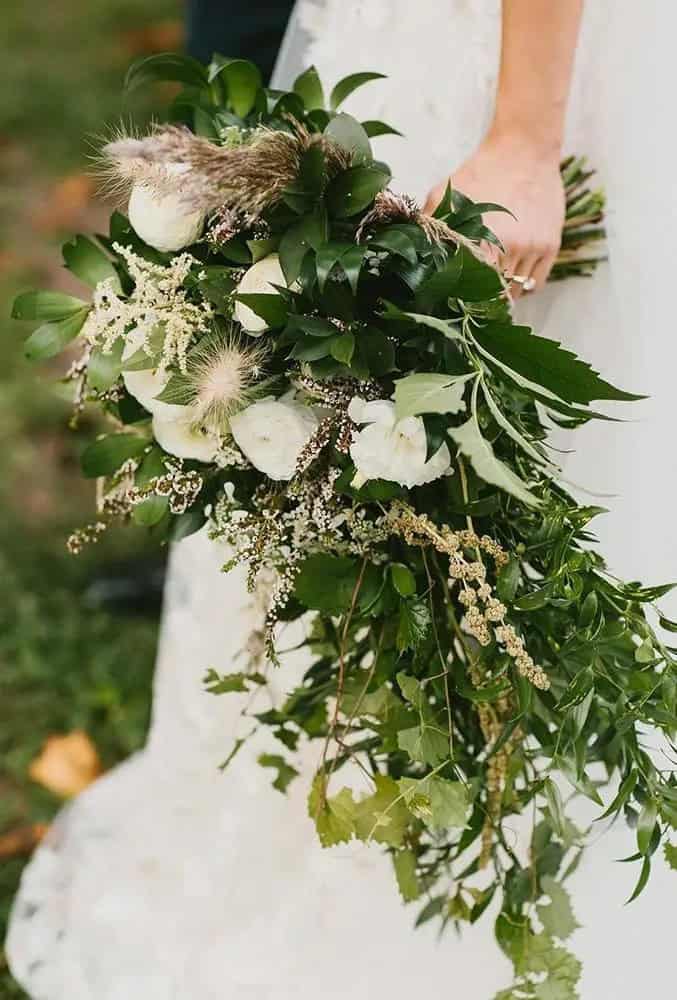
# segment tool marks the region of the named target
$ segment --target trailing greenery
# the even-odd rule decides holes
[[[205,204],[206,236],[181,257],[149,247],[119,212],[97,244],[82,237],[65,248],[65,265],[96,287],[94,305],[51,293],[29,293],[16,300],[15,316],[42,323],[26,343],[31,357],[50,357],[83,332],[88,347],[75,373],[79,400],[99,403],[118,426],[83,452],[84,475],[104,479],[99,521],[72,540],[76,552],[120,514],[150,526],[158,538],[181,537],[204,525],[233,546],[233,563],[246,562],[252,586],[273,573],[269,615],[248,670],[205,678],[214,695],[265,686],[270,661],[285,662],[274,646],[277,624],[315,613],[307,644],[311,664],[300,687],[255,720],[271,729],[271,751],[260,758],[280,792],[295,778],[294,753],[301,739],[317,740],[320,762],[309,796],[309,813],[326,848],[358,837],[388,850],[404,902],[420,904],[417,922],[474,923],[497,900],[496,938],[515,968],[515,983],[499,1000],[575,998],[581,966],[564,945],[577,926],[564,883],[578,863],[588,835],[568,818],[571,795],[587,796],[604,816],[621,815],[636,830],[639,895],[661,844],[675,864],[668,833],[677,826],[677,782],[643,749],[642,734],[648,726],[674,741],[677,718],[676,652],[661,638],[677,626],[662,616],[660,635],[650,624],[655,604],[670,588],[621,582],[609,574],[589,527],[600,508],[580,505],[567,491],[548,440],[546,417],[570,429],[600,416],[590,405],[639,398],[613,386],[567,348],[514,323],[504,279],[483,259],[481,243],[496,241],[481,217],[499,206],[474,203],[450,187],[432,218],[389,189],[390,170],[372,154],[371,138],[392,129],[380,122],[359,122],[339,110],[342,99],[374,74],[356,74],[338,83],[327,101],[314,69],[302,74],[289,94],[264,89],[255,66],[217,57],[208,69],[183,56],[167,55],[144,60],[130,69],[128,85],[168,78],[186,84],[171,111],[173,121],[189,121],[210,146],[171,128],[121,150],[138,168],[139,150],[156,165],[178,148],[191,169],[180,178],[185,192],[222,192],[224,205]],[[593,270],[602,196],[585,191],[588,175],[580,159],[562,164],[569,213],[555,278],[570,277]],[[242,307],[257,316],[265,357],[254,364],[246,392],[203,409],[203,359],[246,367],[255,330]],[[266,436],[279,433],[270,398],[294,428],[311,427],[288,472],[243,433],[242,415],[261,413]],[[184,422],[201,428],[195,458],[160,447],[158,400],[186,410]],[[126,337],[143,322],[149,296],[165,310],[137,353],[123,359]],[[162,392],[143,405],[133,394],[129,371],[166,373]],[[282,272],[264,291],[246,291],[246,276],[276,253]],[[535,817],[529,843],[517,849],[506,835],[506,823],[524,814]],[[368,775],[373,792],[360,798],[340,777],[356,768]],[[182,355],[168,331],[193,331]],[[206,438],[215,440],[213,457],[201,461]],[[261,179],[273,155],[276,171]]]

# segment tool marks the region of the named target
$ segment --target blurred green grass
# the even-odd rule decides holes
[[[121,99],[121,81],[130,58],[148,51],[176,46],[181,12],[178,0],[45,0],[38,4],[8,4],[3,9],[2,58],[4,87],[0,88],[0,406],[0,835],[26,825],[49,822],[60,802],[28,778],[28,767],[48,735],[84,728],[108,768],[143,744],[148,721],[157,623],[155,614],[125,615],[88,606],[84,596],[91,581],[126,559],[146,552],[143,537],[118,530],[76,560],[66,553],[64,543],[69,531],[92,519],[93,486],[78,479],[77,452],[90,427],[73,436],[67,429],[68,410],[49,381],[59,373],[30,368],[21,355],[24,330],[8,319],[13,294],[29,286],[66,286],[58,250],[71,221],[97,224],[103,212],[87,205],[85,171],[91,136],[135,110],[146,116],[153,112],[152,98],[142,98],[132,110]],[[4,937],[7,915],[26,857],[0,858],[0,942]],[[26,996],[10,977],[0,948],[0,1000]],[[60,178],[74,178],[60,187]]]

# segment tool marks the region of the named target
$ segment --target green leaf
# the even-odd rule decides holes
[[[121,291],[118,275],[112,262],[100,247],[91,240],[79,234],[70,242],[65,243],[62,248],[62,252],[65,265],[74,275],[87,284],[93,287],[102,281],[110,278],[114,279],[114,287],[117,292]]]
[[[418,260],[418,253],[415,244],[408,234],[394,225],[376,232],[369,242],[369,246],[388,250],[393,254],[406,260],[410,265],[415,266]]]
[[[416,581],[414,575],[408,567],[401,563],[391,563],[390,568],[391,576],[395,589],[400,596],[404,598],[411,597],[416,593]]]
[[[298,76],[293,85],[293,91],[302,99],[307,110],[322,109],[325,107],[325,102],[323,88],[318,73],[313,65],[304,72]]]
[[[636,828],[638,849],[641,854],[645,855],[649,853],[656,823],[658,808],[655,799],[649,799],[644,805],[638,819]]]
[[[111,351],[105,353],[100,347],[92,350],[87,366],[87,382],[90,387],[99,392],[108,390],[117,380],[120,376],[122,364],[121,356],[124,345],[124,341],[121,336],[114,344]]]
[[[332,110],[336,109],[358,88],[371,81],[379,79],[385,79],[384,74],[369,71],[353,73],[347,76],[338,81],[330,95],[330,106]]]
[[[459,281],[454,295],[466,302],[483,302],[494,298],[503,292],[503,284],[501,278],[494,268],[478,259],[467,247],[460,246],[456,254],[462,258],[462,267]]]
[[[320,772],[315,776],[308,801],[308,814],[315,823],[319,838],[323,848],[349,842],[355,833],[356,807],[352,792],[346,787],[331,798],[326,796],[326,777]]]
[[[30,291],[18,295],[14,300],[11,317],[18,320],[38,320],[53,321],[68,318],[89,308],[88,303],[76,297],[59,292],[45,291]]]
[[[335,143],[352,154],[352,160],[353,164],[368,163],[374,159],[368,135],[362,126],[356,119],[349,115],[341,113],[332,118],[325,129],[324,134]]]
[[[363,572],[360,562],[356,559],[345,556],[334,556],[324,552],[309,556],[303,563],[295,583],[295,597],[307,608],[330,614],[340,614],[349,610],[356,596],[356,609],[368,608],[380,589],[380,574],[375,566],[368,563]],[[357,588],[361,576],[361,581],[358,592]]]
[[[316,259],[316,269],[319,289],[322,294],[326,283],[333,269],[347,252],[353,247],[353,244],[334,242],[329,242],[320,247],[317,252]],[[363,251],[362,258],[367,248],[362,248]]]
[[[407,753],[413,762],[427,764],[434,767],[449,759],[450,755],[449,735],[441,729],[432,723],[423,722],[419,725],[398,731],[397,738],[399,748]]]
[[[346,365],[350,365],[355,349],[355,337],[351,332],[347,332],[335,335],[329,343],[330,354],[338,361]]]
[[[432,309],[449,298],[457,295],[458,290],[464,265],[464,259],[461,252],[457,252],[447,259],[443,267],[424,281],[419,288],[416,295],[417,304],[426,309]]]
[[[547,778],[543,785],[543,791],[546,799],[552,827],[559,836],[564,839],[566,835],[567,820],[564,811],[564,806],[560,792],[556,785],[551,778]]]
[[[401,653],[409,649],[415,649],[423,640],[427,634],[430,626],[430,615],[427,604],[421,600],[405,600],[400,602],[400,613],[396,640],[397,648]]]
[[[120,433],[101,437],[86,448],[81,457],[82,472],[90,479],[115,473],[125,461],[131,458],[139,458],[149,443],[146,439],[130,433]]]
[[[393,370],[395,363],[394,346],[385,333],[377,328],[369,326],[361,331],[357,345],[359,360],[365,364],[370,374],[376,377],[382,376]]]
[[[361,123],[367,134],[370,138],[391,134],[393,135],[402,136],[401,132],[384,122],[377,120],[368,120]]]
[[[150,82],[161,81],[171,81],[180,82],[194,87],[201,88],[207,85],[207,72],[202,64],[189,56],[173,53],[159,53],[138,59],[132,63],[127,72],[124,84],[125,90],[130,91]]]
[[[467,382],[477,376],[473,373],[460,376],[454,376],[436,373],[416,373],[395,381],[395,393],[396,415],[398,420],[424,413],[459,413],[467,408],[463,399]]]
[[[579,671],[569,684],[564,693],[559,700],[557,704],[557,712],[563,712],[581,703],[585,698],[593,686],[594,680],[594,674],[591,668],[588,666]]]
[[[636,400],[642,397],[619,390],[600,378],[597,372],[588,364],[553,340],[535,335],[529,327],[494,323],[473,331],[474,338],[491,357],[535,384],[543,387],[569,403],[587,404],[594,400]]]
[[[325,238],[325,222],[316,215],[308,215],[287,230],[280,241],[279,252],[280,264],[289,287],[300,277],[305,256],[311,248],[317,249],[323,242]]]
[[[395,852],[392,856],[396,878],[401,897],[406,904],[421,897],[422,890],[417,875],[417,865],[416,856],[412,850],[404,849]]]
[[[651,870],[651,860],[649,855],[644,857],[638,881],[631,895],[627,901],[626,905],[634,901],[642,892],[648,882]]]
[[[262,86],[262,80],[260,72],[254,63],[240,59],[233,59],[224,63],[212,77],[212,81],[217,75],[221,75],[226,84],[228,105],[238,116],[243,118],[254,108],[258,91]]]
[[[402,798],[398,784],[390,777],[377,774],[373,776],[377,788],[374,794],[358,802],[356,810],[355,832],[358,838],[364,841],[372,840],[394,847],[402,847],[406,830],[411,820],[411,816]]]
[[[609,806],[602,815],[597,818],[600,820],[606,818],[614,813],[618,812],[628,800],[634,789],[637,783],[638,777],[637,771],[633,768],[620,784],[617,794]]]
[[[424,314],[420,314],[411,312],[405,312],[400,310],[390,302],[386,302],[386,307],[382,315],[384,319],[399,321],[412,321],[418,325],[426,326],[437,331],[450,340],[462,340],[452,321],[446,320]]]
[[[374,166],[355,166],[337,175],[328,187],[327,194],[327,202],[330,213],[336,218],[342,219],[351,217],[359,213],[371,205],[377,193],[385,187],[390,179],[390,174],[380,167]]]
[[[284,794],[292,780],[300,773],[281,756],[267,753],[263,753],[258,758],[259,765],[265,768],[271,768],[277,771],[276,776],[272,784],[274,788]]]
[[[132,514],[132,519],[134,523],[144,527],[152,527],[160,522],[168,512],[169,502],[167,497],[151,495],[144,500],[133,507]]]
[[[434,775],[427,783],[432,812],[432,826],[437,829],[461,828],[465,826],[467,813],[469,804],[467,790],[461,782],[447,780]]]
[[[240,301],[263,319],[270,328],[282,327],[286,321],[288,313],[287,305],[281,295],[266,293],[237,293],[234,298]]]
[[[527,506],[534,507],[540,505],[540,500],[529,490],[524,482],[513,472],[511,468],[497,458],[490,443],[482,436],[476,416],[474,414],[464,425],[449,429],[449,434],[458,446],[461,453],[467,457],[476,473],[483,481],[499,487],[515,497]]]
[[[31,361],[48,359],[58,354],[65,349],[68,344],[78,336],[87,317],[90,308],[87,307],[63,319],[47,323],[41,326],[28,337],[24,346],[24,355]]]
[[[664,854],[666,862],[672,870],[677,871],[677,846],[670,843],[665,843],[664,848]]]
[[[543,892],[550,897],[550,903],[537,905],[537,912],[546,933],[551,936],[564,940],[568,939],[579,926],[574,916],[568,892],[553,878],[547,875],[541,878],[541,887]]]
[[[484,380],[481,381],[482,391],[491,413],[497,423],[519,447],[535,461],[539,464],[546,465],[555,471],[555,467],[551,465],[543,455],[507,418],[489,390]]]
[[[205,525],[207,518],[203,508],[199,508],[193,507],[175,518],[171,532],[171,541],[177,542],[197,532]]]

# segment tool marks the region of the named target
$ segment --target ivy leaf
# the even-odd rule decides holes
[[[315,776],[308,801],[308,814],[315,823],[319,838],[323,848],[349,842],[355,834],[356,806],[351,789],[345,788],[331,798],[325,795],[326,777],[320,772]]]
[[[337,82],[330,95],[330,107],[334,110],[340,106],[354,91],[365,84],[374,80],[385,79],[385,75],[377,72],[370,72],[359,72],[346,76]]]
[[[459,376],[453,376],[436,373],[415,373],[395,381],[395,392],[396,416],[398,420],[425,413],[455,414],[465,410],[466,406],[463,398],[467,382],[475,377],[475,373]]]
[[[401,750],[405,751],[414,762],[429,764],[432,768],[449,759],[450,754],[449,735],[433,723],[423,722],[422,724],[406,729],[399,730],[397,735],[398,745]]]
[[[483,437],[476,417],[474,414],[466,423],[458,427],[450,428],[449,433],[458,446],[460,451],[468,458],[475,472],[483,481],[498,486],[515,497],[527,506],[535,507],[540,505],[540,500],[529,490],[524,482],[513,472],[511,468],[497,458],[490,443]]]
[[[574,916],[569,895],[565,888],[553,878],[547,875],[541,878],[541,886],[544,894],[550,898],[550,902],[546,904],[539,904],[536,908],[540,919],[546,933],[561,940],[567,940],[579,926]]]
[[[400,894],[405,904],[419,898],[422,892],[417,873],[417,865],[416,856],[411,849],[404,849],[393,853],[393,865]]]
[[[408,649],[415,649],[424,639],[430,626],[430,614],[427,604],[421,600],[409,600],[401,602],[398,628],[396,641],[398,650],[402,652]]]
[[[405,833],[411,819],[410,814],[401,795],[398,784],[390,777],[378,774],[374,776],[376,787],[374,794],[357,803],[355,829],[357,837],[364,841],[372,840],[394,847],[402,846]]]
[[[543,387],[569,403],[587,404],[594,400],[633,401],[643,397],[620,390],[603,380],[591,366],[550,338],[537,336],[529,327],[494,323],[473,332],[474,338],[491,357],[535,384]]]
[[[293,92],[297,94],[302,99],[307,110],[324,109],[325,105],[324,93],[319,76],[315,67],[311,65],[308,69],[298,76],[293,85]]]
[[[286,761],[282,756],[273,754],[263,753],[258,758],[259,765],[265,768],[272,768],[278,772],[272,784],[274,788],[284,794],[292,780],[300,773]]]

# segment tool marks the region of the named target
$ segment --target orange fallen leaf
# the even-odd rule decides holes
[[[148,53],[177,51],[183,48],[185,34],[182,22],[178,20],[165,20],[127,31],[123,35],[130,54],[137,55]]]
[[[29,768],[29,776],[36,782],[60,797],[66,798],[75,796],[95,780],[102,770],[99,756],[95,746],[84,731],[77,730],[65,735],[51,736],[46,741],[39,755],[34,759]]]
[[[0,835],[0,860],[30,854],[45,835],[48,829],[47,824],[36,823],[17,827]]]

